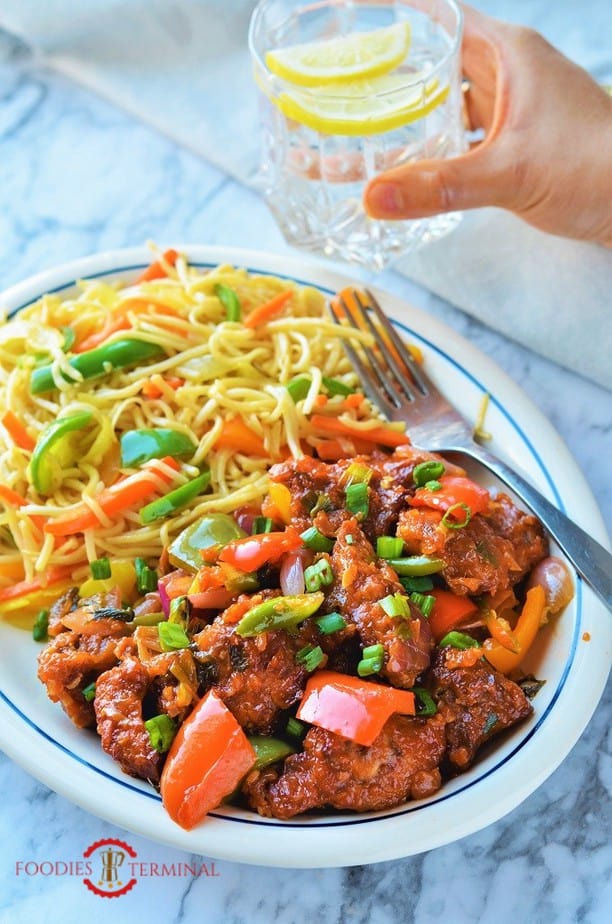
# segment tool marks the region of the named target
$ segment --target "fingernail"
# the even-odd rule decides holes
[[[384,217],[401,216],[405,211],[406,206],[402,189],[393,182],[374,182],[366,192],[365,205],[366,211],[370,216],[375,218]]]

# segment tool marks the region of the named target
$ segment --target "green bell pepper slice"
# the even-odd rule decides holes
[[[80,430],[87,426],[91,420],[93,414],[89,411],[81,411],[58,419],[49,424],[41,433],[34,449],[30,464],[30,474],[33,485],[37,492],[45,495],[50,493],[53,487],[54,475],[54,468],[52,462],[51,449],[69,433]]]
[[[69,365],[81,374],[84,379],[94,378],[108,373],[109,369],[114,370],[133,366],[145,361],[165,355],[165,350],[160,345],[146,341],[133,338],[124,338],[100,346],[92,350],[75,355],[69,359]],[[32,394],[41,394],[54,390],[56,387],[50,363],[33,369],[30,381],[30,390]],[[71,381],[67,376],[65,381]]]
[[[143,428],[124,432],[120,438],[121,452],[121,463],[123,467],[135,467],[153,459],[168,456],[177,459],[188,459],[192,457],[197,447],[193,440],[184,433],[168,428]]]
[[[314,614],[320,607],[324,599],[324,595],[321,591],[312,593],[277,597],[266,600],[252,608],[245,614],[236,627],[236,633],[242,637],[251,637],[267,631],[281,629],[293,629],[303,621]]]
[[[189,503],[206,490],[210,481],[210,471],[206,471],[197,477],[143,507],[140,512],[140,518],[143,525],[147,525],[157,520],[169,516]]]
[[[281,739],[260,735],[248,735],[248,739],[256,754],[256,759],[253,769],[262,769],[272,764],[284,759],[291,754],[296,753],[296,748],[289,743]]]
[[[443,559],[433,558],[425,555],[402,558],[395,558],[387,559],[387,563],[394,569],[399,576],[423,576],[433,574],[442,570],[446,567],[446,563]]]
[[[203,565],[201,550],[217,546],[224,546],[237,539],[244,538],[247,534],[230,515],[221,513],[214,513],[205,516],[201,519],[187,527],[172,541],[168,549],[168,556],[171,564],[186,571],[197,572]]]

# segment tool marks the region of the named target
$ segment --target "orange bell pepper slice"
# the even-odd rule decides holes
[[[537,585],[527,592],[526,599],[517,624],[513,631],[513,635],[516,640],[518,650],[512,651],[493,639],[488,639],[483,643],[484,654],[489,663],[502,673],[506,674],[519,666],[537,636],[546,607],[546,594],[543,586]]]
[[[207,813],[218,806],[224,798],[232,793],[256,761],[256,754],[238,722],[212,689],[198,703],[178,731],[170,747],[161,777],[160,787],[163,804],[172,819],[184,829],[190,830],[203,820]]]
[[[468,597],[458,595],[443,589],[435,588],[427,593],[435,597],[435,601],[429,617],[429,623],[434,639],[439,642],[447,633],[463,623],[467,618],[477,613],[478,608],[474,601]]]

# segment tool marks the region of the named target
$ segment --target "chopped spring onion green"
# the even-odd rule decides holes
[[[382,598],[379,602],[379,604],[387,614],[392,617],[400,617],[404,618],[410,616],[410,609],[407,597],[399,593],[394,593]]]
[[[290,396],[295,403],[306,398],[311,385],[311,379],[306,376],[296,376],[287,383],[286,388]]]
[[[447,509],[440,523],[447,528],[454,529],[462,529],[469,524],[471,517],[471,509],[466,503],[456,503]],[[464,519],[459,521],[454,520],[452,515],[459,510],[464,510]]]
[[[436,598],[432,595],[427,595],[417,592],[412,592],[409,599],[419,608],[425,617],[430,617]]]
[[[303,723],[294,717],[290,717],[287,722],[285,733],[293,738],[301,740],[307,732],[307,726]]]
[[[347,624],[339,612],[333,612],[322,616],[317,617],[314,621],[320,632],[324,635],[332,634],[345,628]]]
[[[331,552],[334,544],[333,540],[325,536],[313,525],[302,533],[301,537],[306,547],[311,550],[317,552]]]
[[[442,559],[434,558],[425,555],[394,559],[388,559],[388,563],[396,572],[401,577],[409,577],[429,575],[443,570],[446,566],[446,562]]]
[[[268,517],[259,516],[254,519],[252,530],[252,535],[258,535],[272,532],[272,519]]]
[[[306,568],[304,572],[305,589],[310,593],[319,591],[322,586],[328,586],[333,583],[334,577],[330,563],[327,559],[323,558],[314,564]]]
[[[346,507],[349,512],[356,516],[366,517],[369,512],[369,507],[368,488],[367,483],[362,482],[354,483],[348,485],[345,491],[346,503]]]
[[[163,651],[178,650],[189,647],[190,641],[183,627],[179,623],[164,622],[158,623],[158,634],[161,647]]]
[[[241,308],[240,301],[236,292],[228,286],[218,283],[215,287],[215,293],[226,310],[226,320],[232,322],[241,322]]]
[[[411,690],[415,696],[417,708],[416,715],[419,717],[427,717],[435,715],[438,712],[436,703],[429,691],[424,688],[418,688],[416,687]]]
[[[83,688],[82,693],[84,698],[87,702],[91,702],[95,699],[96,685],[95,681]]]
[[[111,567],[109,559],[106,557],[101,558],[91,562],[90,567],[91,575],[94,580],[105,580],[111,577]]]
[[[326,376],[322,376],[322,383],[329,395],[332,396],[338,395],[347,396],[355,393],[355,389],[348,386],[341,381],[337,379],[330,378]]]
[[[433,460],[429,460],[416,465],[413,471],[413,479],[415,484],[419,487],[425,486],[428,481],[440,479],[445,470],[444,463]]]
[[[467,634],[456,631],[451,631],[444,636],[438,643],[439,647],[452,647],[463,650],[476,647],[480,647],[480,643],[475,639]]]
[[[417,577],[419,576],[408,577],[400,577],[400,582],[405,589],[410,593],[414,592],[421,593],[426,593],[432,590],[434,586],[432,579],[428,576]]]
[[[144,724],[148,734],[151,746],[157,751],[162,754],[168,751],[175,736],[177,729],[176,724],[171,717],[165,714],[160,714],[150,719],[146,720]]]
[[[136,573],[138,593],[142,595],[155,591],[158,585],[158,575],[156,570],[148,567],[144,558],[138,557],[134,562]]]
[[[436,492],[442,489],[442,485],[440,481],[436,480],[431,480],[426,482],[424,486],[426,489],[432,492]]]
[[[39,611],[32,628],[32,636],[34,641],[43,642],[47,640],[48,636],[49,610],[43,609]]]
[[[404,540],[398,537],[386,536],[377,537],[376,548],[378,557],[385,559],[396,559],[400,557],[402,553],[404,545]]]
[[[300,664],[310,673],[317,669],[322,664],[326,657],[323,652],[320,646],[314,646],[309,644],[305,646],[297,652],[295,658],[296,662]]]
[[[357,672],[360,677],[370,676],[381,671],[384,659],[384,649],[382,644],[376,644],[365,648],[362,650],[362,657],[357,666]]]
[[[190,614],[191,606],[187,596],[180,596],[170,600],[168,622],[174,624],[181,626],[185,630],[186,630]]]

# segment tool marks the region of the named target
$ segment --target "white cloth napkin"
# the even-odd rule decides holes
[[[22,37],[42,61],[86,85],[243,182],[253,183],[258,169],[258,119],[246,41],[248,22],[255,0],[78,0],[1,0],[0,26]],[[609,319],[612,294],[612,251],[544,235],[502,211],[487,209],[468,214],[456,232],[400,262],[398,270],[500,332],[606,387],[612,389],[612,326]],[[573,4],[542,4],[536,0],[475,0],[474,5],[489,13],[534,25],[601,80],[612,79],[612,50],[603,39],[606,1],[582,0],[579,12]]]

